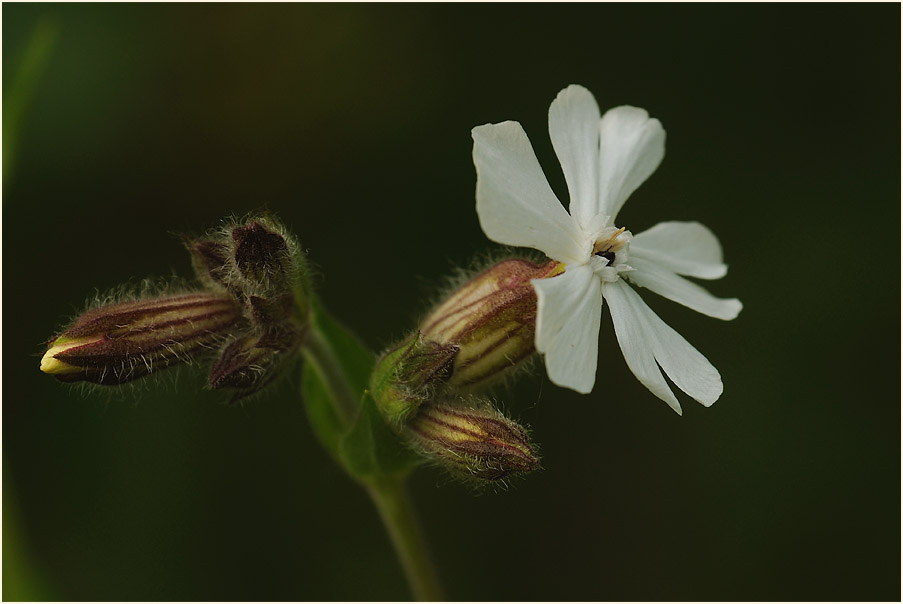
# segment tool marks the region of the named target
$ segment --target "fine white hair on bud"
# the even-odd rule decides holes
[[[173,366],[191,364],[199,355],[219,351],[208,376],[208,387],[232,391],[233,401],[249,396],[271,383],[287,360],[295,358],[310,324],[310,290],[304,257],[295,239],[269,214],[227,221],[223,226],[199,238],[184,237],[200,287],[177,292],[155,291],[145,284],[138,296],[111,295],[101,300],[50,341],[41,361],[41,370],[67,382],[118,385],[131,382]]]
[[[494,265],[465,282],[434,308],[430,314],[421,322],[420,331],[426,341],[458,348],[451,373],[446,382],[449,388],[460,390],[473,390],[491,383],[535,353],[535,332],[537,300],[532,281],[553,276],[562,271],[561,264],[552,260],[539,265],[525,259],[509,259]]]
[[[41,370],[63,381],[70,382],[82,381],[104,385],[118,385],[138,379],[174,365],[188,363],[195,352],[213,345],[224,337],[242,318],[240,306],[228,295],[197,292],[102,305],[91,309],[79,316],[71,326],[49,341],[47,350],[41,360]]]
[[[424,403],[405,426],[403,435],[415,450],[428,459],[444,467],[456,476],[491,482],[500,481],[511,475],[527,473],[540,467],[539,459],[525,429],[495,409],[484,400],[463,401],[451,399],[444,399],[437,402]]]

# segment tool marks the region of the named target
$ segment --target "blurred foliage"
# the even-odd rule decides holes
[[[3,309],[4,599],[16,594],[6,572],[17,567],[32,596],[76,600],[388,600],[408,597],[404,578],[372,506],[313,436],[294,375],[255,402],[232,408],[185,372],[161,390],[107,394],[66,388],[36,370],[43,344],[94,292],[149,275],[189,274],[189,262],[176,234],[206,230],[222,216],[268,206],[294,230],[318,266],[318,290],[325,306],[375,352],[410,331],[447,273],[496,247],[481,234],[475,213],[470,128],[511,118],[522,122],[557,193],[567,190],[546,133],[548,105],[562,87],[577,82],[592,90],[603,109],[625,103],[647,108],[668,130],[668,152],[662,166],[630,199],[620,217],[636,233],[662,220],[700,220],[720,236],[731,272],[710,289],[746,304],[737,321],[722,323],[643,293],[654,310],[712,360],[725,379],[725,395],[709,410],[684,399],[681,419],[632,378],[604,314],[597,390],[585,397],[553,387],[540,373],[497,395],[542,445],[544,470],[502,492],[478,496],[431,469],[415,471],[411,487],[450,598],[460,600],[898,600],[900,596],[900,409],[899,402],[900,46],[899,5],[647,5],[70,4],[6,3],[3,9],[3,91],[11,95],[26,56],[39,56],[25,106],[4,98],[4,157],[13,131],[15,175],[3,188]],[[59,28],[46,55],[27,50],[43,22]]]
[[[4,86],[3,111],[3,134],[2,138],[3,154],[2,174],[4,183],[8,182],[11,177],[14,158],[20,130],[24,125],[27,109],[37,84],[51,52],[58,28],[55,23],[45,18],[37,23],[20,59],[14,61],[14,76],[9,87]]]

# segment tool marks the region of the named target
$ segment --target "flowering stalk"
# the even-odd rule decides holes
[[[67,382],[85,381],[105,385],[123,384],[180,363],[187,363],[195,351],[215,345],[241,318],[241,309],[232,298],[218,294],[195,293],[100,306],[83,313],[73,325],[51,340],[41,362],[41,371]]]

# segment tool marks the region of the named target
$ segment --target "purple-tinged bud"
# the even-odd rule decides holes
[[[291,235],[275,220],[267,216],[261,216],[237,224],[233,223],[211,232],[199,239],[185,237],[185,243],[192,258],[192,265],[199,280],[209,289],[227,292],[244,306],[246,318],[261,332],[289,321],[306,324],[309,319],[310,288],[304,255]]]
[[[513,473],[529,472],[539,467],[539,461],[524,429],[492,408],[484,405],[478,408],[471,408],[443,403],[428,403],[420,406],[418,412],[406,425],[404,434],[415,449],[427,457],[444,465],[454,473],[489,481],[499,480]]]
[[[231,234],[233,242],[233,256],[236,267],[244,279],[253,284],[277,291],[289,291],[293,275],[292,254],[284,236],[270,229],[259,221],[252,221],[250,224],[233,228]]]
[[[385,353],[378,361],[371,375],[370,390],[379,410],[390,423],[399,424],[414,412],[422,402],[431,396],[436,387],[443,385],[452,373],[453,365],[459,347],[452,345],[445,345],[425,340],[418,332],[393,349]]]
[[[294,306],[294,297],[290,294],[286,294],[270,298],[265,298],[258,296],[249,296],[248,300],[248,304],[253,322],[262,327],[266,327],[284,322],[290,319]]]
[[[225,347],[211,369],[208,384],[211,389],[233,389],[237,391],[230,401],[234,402],[259,391],[270,383],[276,377],[283,361],[290,357],[297,351],[302,338],[301,332],[290,325],[286,325],[276,329],[270,330],[262,335],[250,334],[237,338]]]
[[[219,294],[195,293],[105,305],[86,311],[69,328],[49,342],[49,346],[41,361],[41,370],[67,382],[85,381],[105,385],[115,385],[132,381],[176,364],[188,362],[195,351],[215,346],[242,317],[240,305],[230,297]]]
[[[456,346],[459,350],[447,385],[454,389],[469,390],[486,384],[529,357],[536,350],[534,346],[537,299],[531,280],[551,277],[563,271],[563,265],[553,260],[541,266],[520,258],[502,262],[481,273],[456,290],[422,322],[421,331],[425,339],[439,344]]]
[[[229,250],[227,246],[219,242],[207,239],[201,239],[193,240],[185,237],[185,244],[191,255],[192,266],[199,280],[206,285],[219,288],[228,287],[230,269],[229,264]]]

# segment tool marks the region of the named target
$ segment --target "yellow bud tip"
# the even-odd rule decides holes
[[[56,343],[47,350],[41,360],[40,369],[42,372],[53,375],[61,375],[79,373],[82,369],[59,360],[55,358],[57,354],[70,349],[90,343],[98,339],[74,339],[72,340],[67,340],[62,343]]]

